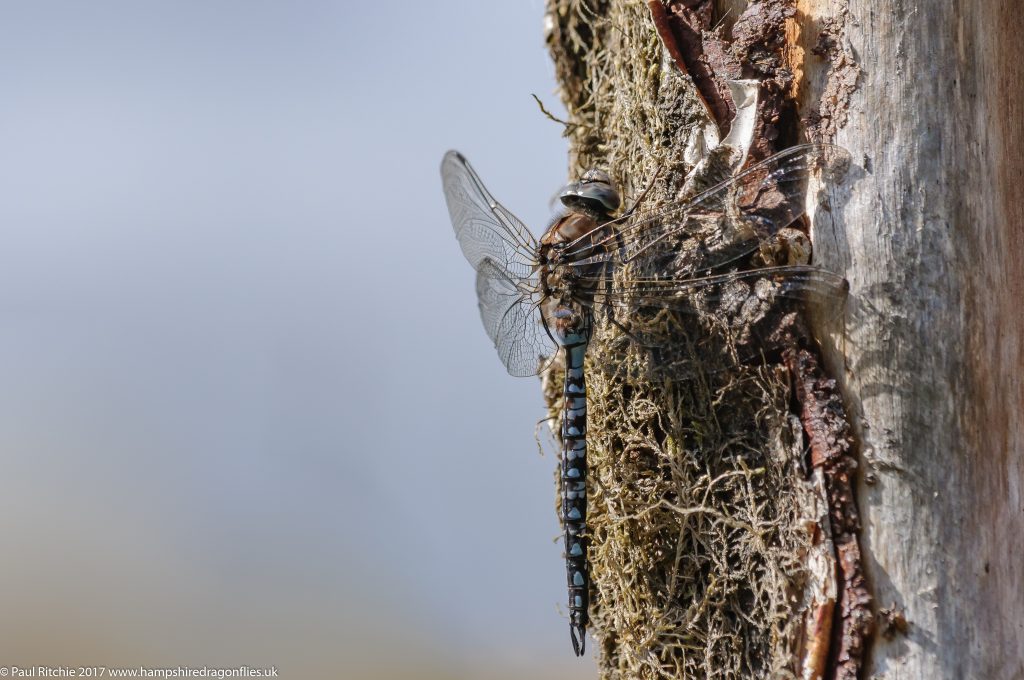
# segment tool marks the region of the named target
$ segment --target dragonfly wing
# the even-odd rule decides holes
[[[446,153],[441,166],[442,181],[448,209],[456,237],[467,260],[477,270],[485,260],[504,270],[514,279],[527,279],[534,269],[537,246],[536,240],[525,225],[494,199],[462,154],[453,150]]]
[[[521,377],[536,375],[544,370],[556,354],[557,347],[543,325],[540,313],[539,295],[529,281],[515,281],[504,268],[485,258],[477,268],[476,288],[481,316],[485,329],[510,375]]]
[[[779,301],[793,301],[812,306],[819,310],[838,312],[844,305],[848,290],[848,283],[843,277],[820,268],[807,265],[790,265],[686,279],[658,278],[618,281],[608,281],[601,292],[594,296],[594,306],[598,309],[602,306],[623,309],[662,308],[693,314],[715,314],[733,316],[745,308],[750,311],[751,304],[765,309]]]
[[[697,194],[685,202],[640,213],[625,221],[605,238],[604,252],[597,256],[573,260],[573,252],[585,253],[585,241],[567,246],[567,256],[575,265],[609,261],[631,265],[639,275],[661,271],[670,266],[680,275],[691,277],[732,264],[762,246],[774,246],[775,235],[804,213],[809,179],[820,171],[825,179],[840,172],[848,165],[849,154],[839,146],[814,144],[793,147],[760,162],[744,171]]]
[[[609,285],[605,295],[595,297],[595,315],[600,319],[602,309],[620,318],[627,318],[631,336],[636,340],[635,349],[650,360],[639,365],[675,378],[714,373],[744,365],[758,365],[779,349],[791,344],[795,336],[804,330],[790,318],[790,313],[807,305],[815,305],[821,321],[829,321],[843,311],[847,286],[843,278],[819,268],[795,265],[684,280],[641,280]],[[671,310],[673,314],[660,314],[663,309]]]

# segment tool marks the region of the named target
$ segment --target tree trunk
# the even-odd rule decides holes
[[[632,197],[651,185],[647,206],[673,199],[701,154],[728,133],[737,105],[726,81],[751,77],[761,83],[751,155],[755,160],[799,141],[835,142],[852,152],[851,167],[810,221],[815,263],[845,274],[851,285],[843,333],[817,330],[824,363],[841,386],[841,397],[815,366],[817,353],[792,347],[766,364],[695,378],[670,371],[620,339],[615,327],[597,333],[588,356],[592,416],[591,541],[594,634],[600,646],[599,669],[605,678],[1024,678],[1024,566],[1018,557],[1024,526],[1024,416],[1024,315],[1011,306],[1023,297],[1024,177],[1024,72],[1009,43],[1024,29],[1021,12],[994,0],[922,4],[764,0],[756,3],[710,1],[548,0],[548,38],[567,109],[571,177],[592,166],[608,169]],[[680,353],[715,362],[714,344],[662,319],[634,320],[636,332],[670,337]],[[869,636],[868,590],[877,623]],[[859,519],[849,484],[858,483]],[[557,393],[548,390],[549,404],[557,414]]]
[[[846,37],[844,51],[862,72],[831,124],[836,142],[848,148],[864,169],[848,186],[850,199],[843,211],[845,241],[838,255],[852,284],[847,343],[834,365],[843,365],[844,393],[855,413],[864,471],[860,497],[864,523],[862,542],[875,601],[884,611],[867,672],[889,679],[1024,678],[1024,562],[1020,559],[1024,526],[1024,318],[1019,305],[1024,296],[1024,74],[1016,47],[1024,34],[1021,3],[1002,0],[901,2],[850,1],[847,9],[818,2],[804,9],[838,17],[836,28]],[[821,79],[806,101],[819,102]],[[805,15],[810,40],[814,40],[815,22]],[[844,91],[834,80],[825,89]],[[828,113],[833,104],[817,104]]]

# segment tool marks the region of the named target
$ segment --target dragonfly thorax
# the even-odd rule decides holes
[[[567,245],[592,232],[601,220],[601,214],[585,211],[573,211],[561,217],[553,223],[541,239],[541,250],[547,245],[553,253],[549,256],[549,261],[554,260],[556,255]]]
[[[542,311],[546,327],[557,344],[564,346],[584,344],[589,340],[591,320],[589,306],[593,300],[603,264],[586,261],[590,258],[605,252],[609,227],[604,226],[611,218],[603,204],[591,198],[577,197],[577,208],[556,220],[542,237],[538,249],[539,271],[541,286],[545,301]]]
[[[571,305],[575,302],[591,300],[596,279],[595,275],[601,267],[593,264],[577,264],[589,257],[603,251],[602,239],[607,235],[601,226],[607,219],[599,215],[580,212],[571,212],[558,219],[543,236],[538,249],[539,271],[541,285],[544,297],[563,305]]]

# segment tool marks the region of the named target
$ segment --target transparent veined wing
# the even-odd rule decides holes
[[[449,213],[456,237],[464,254],[474,268],[478,269],[485,260],[503,270],[513,279],[526,279],[534,272],[536,261],[537,241],[524,224],[494,199],[462,154],[453,150],[445,154],[441,166],[442,181]]]
[[[709,304],[722,305],[727,309],[750,303],[752,296],[768,304],[777,300],[791,300],[834,310],[842,308],[848,292],[848,283],[842,276],[811,265],[789,265],[681,279],[668,278],[634,279],[619,277],[603,281],[598,293],[594,295],[594,308],[604,306],[627,309],[662,308],[695,313],[706,311]]]
[[[486,331],[510,375],[521,377],[536,375],[544,370],[556,354],[557,348],[541,321],[540,296],[533,280],[514,280],[504,267],[499,266],[489,259],[484,257],[477,268],[476,289],[481,317]]]
[[[794,222],[805,210],[809,179],[818,172],[826,182],[846,169],[849,161],[848,153],[841,147],[813,144],[793,147],[776,154],[680,203],[656,208],[612,221],[615,230],[602,240],[599,254],[595,256],[592,242],[585,236],[566,246],[564,257],[575,265],[608,262],[630,266],[639,272],[660,272],[670,267],[676,277],[693,276],[729,265],[771,241],[780,230]]]
[[[844,278],[820,268],[804,265],[792,265],[721,274],[682,280],[643,279],[622,282],[606,281],[605,290],[593,297],[594,314],[608,313],[626,321],[637,348],[649,355],[646,370],[662,371],[677,378],[700,374],[711,374],[743,364],[760,363],[771,353],[790,345],[796,335],[801,335],[806,329],[790,317],[791,313],[808,307],[814,309],[819,322],[827,323],[843,314],[848,287]],[[663,316],[658,310],[669,310],[682,316]]]

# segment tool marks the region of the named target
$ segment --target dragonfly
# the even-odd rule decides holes
[[[844,300],[847,287],[844,277],[807,263],[748,266],[759,255],[777,248],[780,233],[802,216],[809,179],[817,172],[841,168],[848,155],[841,148],[828,145],[802,145],[787,149],[689,196],[641,211],[642,199],[620,214],[621,196],[607,173],[591,169],[559,194],[566,213],[556,219],[539,239],[491,194],[461,152],[450,150],[441,161],[442,184],[453,228],[463,254],[475,270],[478,305],[484,327],[507,371],[514,376],[535,376],[551,368],[560,352],[564,369],[560,464],[561,510],[568,589],[570,636],[575,656],[584,655],[590,597],[587,519],[587,398],[584,358],[596,324],[613,323],[629,337],[629,317],[647,310],[666,309],[686,313],[707,308],[707,300],[727,301],[734,286],[767,282],[774,298],[822,304]]]

